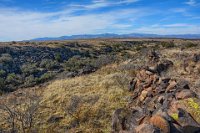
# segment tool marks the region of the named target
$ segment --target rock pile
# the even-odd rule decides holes
[[[200,104],[198,96],[191,90],[187,81],[179,79],[179,80],[161,76],[162,72],[167,70],[174,64],[168,60],[161,60],[163,61],[158,61],[154,67],[147,67],[143,68],[138,72],[136,76],[130,83],[129,90],[132,95],[129,103],[127,108],[121,108],[116,110],[113,115],[112,122],[112,127],[113,133],[167,133],[200,133]],[[152,59],[155,60],[155,58],[151,56]],[[159,59],[155,53],[157,59]]]

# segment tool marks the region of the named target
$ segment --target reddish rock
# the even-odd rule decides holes
[[[158,128],[164,133],[170,133],[170,126],[167,120],[166,120],[162,117],[158,115],[154,115],[156,116],[151,117],[150,122],[151,124]]]
[[[148,124],[142,124],[136,128],[136,133],[160,133],[159,129],[158,129],[152,125]]]
[[[145,101],[143,100],[147,97],[148,91],[147,90],[143,90],[141,93],[140,98],[139,96],[140,101]]]
[[[176,98],[180,100],[180,99],[184,99],[194,97],[195,96],[194,92],[191,92],[193,91],[186,89],[185,89],[181,90],[181,91],[176,93]]]
[[[168,92],[174,89],[175,89],[176,85],[177,85],[176,81],[171,81],[170,80],[169,85],[166,89],[166,92]]]

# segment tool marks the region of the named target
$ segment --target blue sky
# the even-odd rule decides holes
[[[0,41],[22,40],[43,37],[55,37],[67,35],[82,34],[116,33],[120,34],[127,33],[144,33],[167,34],[200,34],[200,0],[0,0]]]

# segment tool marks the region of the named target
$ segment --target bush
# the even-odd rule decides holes
[[[3,70],[0,70],[0,77],[4,77],[6,74],[7,73]]]
[[[25,78],[25,82],[24,83],[26,87],[30,87],[35,85],[36,84],[36,80],[34,76],[35,75],[31,75]]]
[[[92,59],[87,58],[83,58],[75,56],[69,59],[69,60],[65,62],[64,66],[65,70],[70,71],[77,71],[85,66],[90,65],[92,61]]]
[[[55,76],[51,73],[47,73],[43,74],[40,78],[37,79],[37,83],[43,83],[53,78]]]
[[[0,91],[4,91],[5,89],[5,82],[3,78],[0,78]]]
[[[21,80],[16,74],[12,73],[10,75],[9,73],[6,79],[6,83],[7,83],[11,85],[18,85],[21,81],[19,80]]]
[[[55,60],[59,62],[62,62],[62,60],[63,62],[62,57],[60,53],[56,53],[55,56]]]
[[[167,48],[171,48],[175,47],[175,44],[172,42],[161,42],[162,47]]]
[[[40,67],[45,68],[49,70],[55,69],[58,65],[58,63],[57,62],[50,59],[45,59],[41,61],[40,66]]]
[[[13,60],[12,56],[9,54],[2,54],[0,58],[0,63],[11,63]]]
[[[38,72],[38,70],[36,66],[36,64],[27,64],[29,63],[25,64],[21,67],[21,71],[27,76],[28,75],[34,74]]]
[[[99,57],[98,56],[98,60],[97,58],[94,63],[94,67],[98,68],[102,68],[101,67],[115,62],[116,61],[116,57],[113,55],[103,55]]]
[[[198,46],[197,45],[197,44],[190,42],[189,42],[185,44],[184,45],[185,48],[190,48]]]

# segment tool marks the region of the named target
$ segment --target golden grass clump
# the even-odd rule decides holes
[[[42,103],[43,107],[40,111],[40,118],[44,118],[44,122],[43,127],[40,122],[41,131],[48,130],[52,129],[52,132],[60,130],[65,129],[70,132],[78,131],[89,132],[111,132],[111,128],[110,124],[111,118],[113,111],[120,107],[124,107],[126,105],[127,101],[128,92],[126,88],[131,77],[128,76],[128,73],[115,70],[117,66],[112,66],[103,68],[95,73],[88,75],[83,76],[69,79],[58,80],[52,83],[44,90],[43,95],[43,99]],[[56,123],[52,123],[50,124],[46,122],[50,117],[54,115],[58,115],[64,117],[60,122]]]

